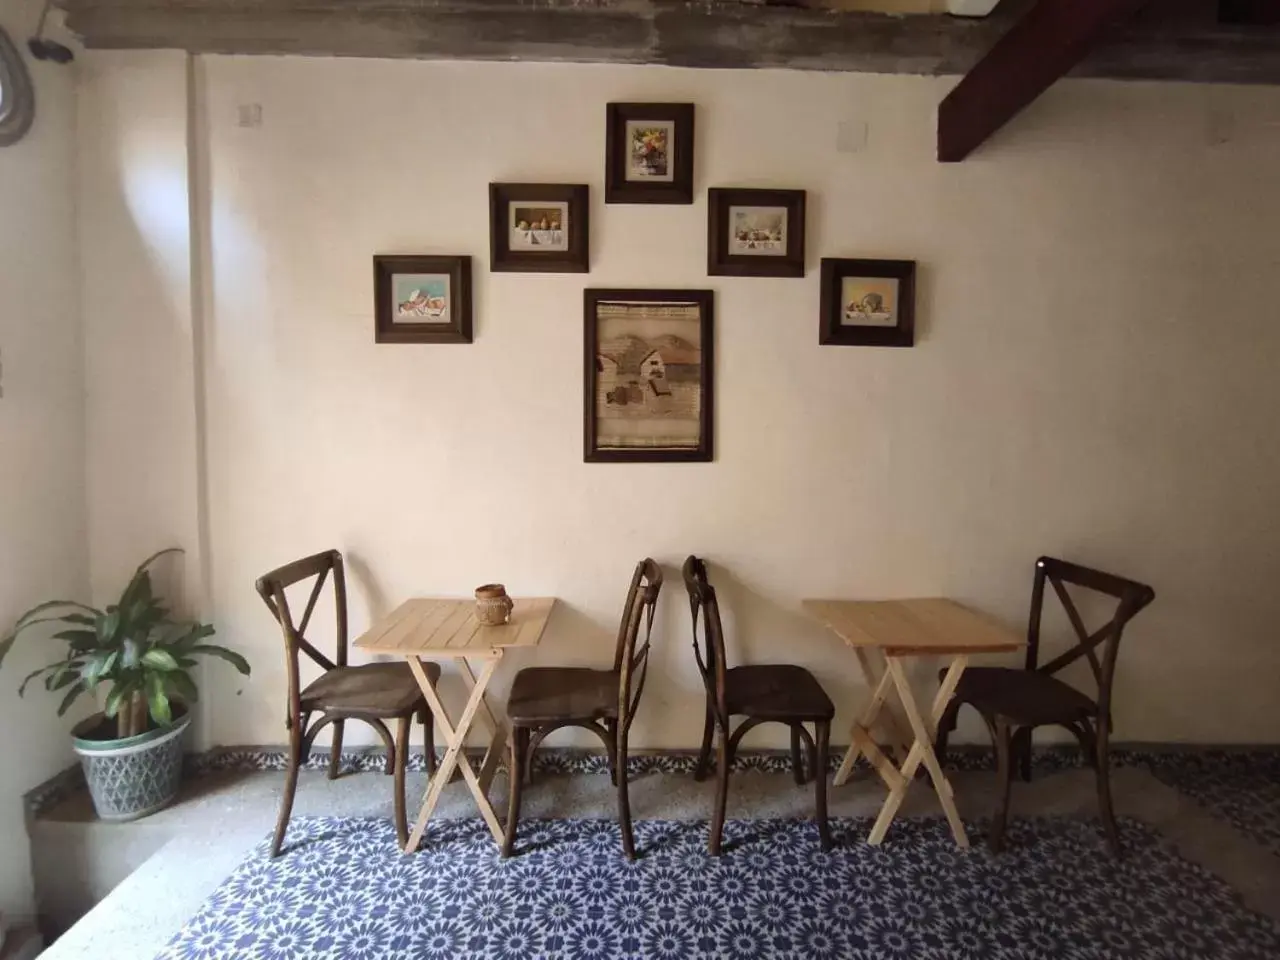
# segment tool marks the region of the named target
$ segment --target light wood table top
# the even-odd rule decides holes
[[[1025,639],[1005,626],[952,600],[941,598],[913,598],[898,600],[866,601],[812,599],[802,600],[802,608],[854,647],[874,647],[882,649],[889,656],[1005,652],[1025,647]]]
[[[367,652],[403,656],[440,656],[474,658],[498,658],[506,648],[535,646],[539,641],[555,603],[555,598],[516,598],[508,624],[496,626],[482,625],[475,616],[475,600],[470,598],[414,598],[403,603],[354,641],[354,646]]]

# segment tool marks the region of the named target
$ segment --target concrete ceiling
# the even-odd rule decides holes
[[[761,67],[919,74],[966,74],[1026,10],[1030,0],[1003,0],[989,17],[973,19],[926,12],[910,16],[869,11],[864,7],[935,10],[946,6],[946,0],[785,0],[607,0],[108,0],[59,0],[69,27],[90,48],[119,49],[175,48],[208,53],[645,63],[700,67]],[[1280,27],[1219,23],[1217,0],[1155,0],[1139,15],[1105,34],[1072,72],[1077,76],[1280,84]]]

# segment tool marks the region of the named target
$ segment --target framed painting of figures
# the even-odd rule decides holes
[[[380,343],[472,343],[471,279],[471,259],[467,256],[425,256],[382,255],[374,257],[375,313],[375,341]]]

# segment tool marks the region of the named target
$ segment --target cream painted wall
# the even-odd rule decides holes
[[[153,570],[158,587],[181,614],[198,615],[205,613],[203,503],[199,332],[194,323],[199,286],[192,283],[193,236],[189,186],[189,57],[177,51],[84,54],[79,59],[77,142],[82,159],[79,169],[79,227],[82,250],[82,309],[88,361],[85,382],[87,404],[88,534],[92,596],[99,604],[114,601],[138,563],[163,547],[183,546],[186,556],[161,560]],[[188,744],[198,743],[204,702],[195,710],[195,732]]]
[[[7,632],[18,615],[37,602],[56,597],[85,598],[88,561],[84,549],[85,505],[82,337],[78,318],[78,286],[74,210],[74,79],[68,68],[30,62],[37,99],[37,119],[27,139],[0,151],[0,633]],[[34,912],[29,852],[21,799],[25,792],[73,762],[66,722],[55,717],[57,701],[38,687],[19,700],[16,690],[22,677],[51,658],[43,637],[33,631],[14,648],[0,673],[0,913],[15,917]],[[5,0],[0,5],[0,22],[19,42],[33,26],[38,4]]]
[[[1280,738],[1276,515],[1280,270],[1280,90],[1065,81],[965,165],[934,162],[934,108],[953,80],[609,66],[517,65],[211,57],[197,63],[197,224],[208,255],[197,311],[201,420],[185,387],[89,373],[110,418],[115,404],[191,420],[207,444],[209,615],[256,666],[251,682],[209,670],[205,743],[283,742],[281,642],[251,583],[270,566],[330,546],[350,557],[353,629],[412,593],[462,594],[494,578],[518,594],[557,594],[564,602],[533,662],[604,662],[631,564],[649,553],[669,568],[651,680],[635,735],[638,746],[694,746],[703,716],[677,565],[690,550],[708,557],[732,621],[733,657],[808,663],[840,703],[842,728],[860,691],[847,652],[797,612],[802,596],[952,595],[1016,623],[1023,621],[1034,557],[1049,552],[1150,581],[1160,599],[1133,627],[1120,663],[1116,735],[1127,740],[1274,741]],[[717,460],[704,465],[588,465],[581,462],[581,288],[620,285],[714,288],[717,299]],[[697,203],[687,208],[603,205],[603,105],[611,100],[694,101],[698,106]],[[486,184],[502,180],[586,182],[593,188],[591,275],[489,274]],[[470,253],[476,266],[476,342],[469,346],[375,346],[369,259],[375,252]],[[803,281],[705,277],[705,189],[714,184],[809,189],[809,274]],[[904,257],[920,261],[919,344],[911,351],[817,346],[817,262],[821,255]],[[125,332],[132,350],[165,312],[157,278],[121,252],[135,240],[120,216],[86,247],[86,291],[113,275],[112,301],[91,324]],[[117,110],[116,131],[84,145],[89,163],[120,162],[119,142],[163,113],[170,147],[177,129],[173,66],[104,54],[98,61],[105,107],[128,76],[130,103],[168,104],[162,111]],[[92,472],[95,502],[115,502],[125,479]],[[837,152],[840,124],[868,130],[863,150]],[[240,106],[261,104],[262,126],[239,127]],[[91,463],[113,445],[93,438]]]

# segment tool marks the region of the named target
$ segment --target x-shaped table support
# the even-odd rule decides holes
[[[487,791],[497,767],[506,738],[505,724],[499,721],[485,700],[485,691],[495,673],[500,657],[486,658],[478,676],[465,658],[456,658],[471,692],[455,725],[430,681],[421,657],[409,657],[407,661],[427,701],[435,722],[435,728],[444,739],[446,751],[429,784],[420,813],[404,847],[407,854],[416,851],[444,787],[452,779],[455,769],[460,772],[496,842],[502,843],[504,831],[487,796]],[[477,774],[464,752],[468,732],[478,723],[490,731],[491,740]]]
[[[886,664],[882,672],[874,670],[870,649],[858,649],[858,658],[868,685],[875,692],[850,731],[851,745],[833,781],[838,786],[846,781],[857,758],[863,754],[891,790],[868,837],[869,844],[877,845],[882,842],[905,797],[907,791],[922,762],[928,772],[957,844],[967,849],[969,841],[955,804],[953,791],[932,748],[936,729],[967,664],[968,655],[960,654],[953,657],[926,718],[916,701],[904,668],[906,657],[882,655]],[[894,742],[904,748],[902,766],[898,766],[883,752],[871,735],[874,724],[885,714],[890,727],[901,737],[900,722],[887,701],[891,690],[896,693],[913,738],[908,746],[901,738]]]
[[[998,623],[947,598],[929,597],[894,600],[804,600],[801,605],[854,649],[872,696],[851,730],[851,745],[834,779],[837,786],[846,781],[858,757],[863,754],[889,787],[889,794],[867,840],[874,845],[882,842],[921,764],[925,766],[959,847],[968,847],[968,839],[956,808],[953,791],[932,748],[937,727],[956,689],[972,653],[1011,653],[1024,646],[1024,640]],[[920,707],[908,681],[904,664],[908,659],[924,656],[946,656],[950,663],[927,715]],[[871,733],[877,721],[892,730],[899,766],[885,754]],[[907,722],[908,738],[888,698],[894,693]]]
[[[366,653],[403,658],[407,663],[427,703],[447,750],[428,786],[418,818],[406,844],[405,853],[416,851],[443,789],[457,771],[461,774],[496,842],[501,845],[505,833],[486,795],[502,755],[507,736],[506,726],[485,701],[485,693],[505,652],[537,646],[555,604],[555,598],[515,598],[506,623],[498,624],[483,623],[477,618],[475,602],[461,598],[411,598],[372,625],[353,645]],[[470,693],[456,723],[450,717],[427,674],[425,662],[435,660],[454,661]],[[477,773],[464,753],[469,732],[477,723],[493,735]],[[472,665],[476,660],[484,662],[477,675]]]

